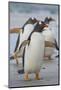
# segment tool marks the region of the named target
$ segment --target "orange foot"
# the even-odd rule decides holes
[[[35,78],[36,80],[40,80],[39,73],[36,73],[36,77]]]
[[[29,80],[28,73],[25,73],[24,78],[24,80]]]

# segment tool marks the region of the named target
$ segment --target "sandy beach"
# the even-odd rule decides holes
[[[58,85],[59,81],[58,83],[58,60],[59,59],[55,58],[52,60],[46,60],[45,62],[45,59],[42,67],[40,70],[40,75],[41,79],[39,80],[35,80],[34,74],[29,74],[30,80],[29,81],[25,81],[23,77],[25,75],[23,74],[18,74],[18,72],[17,72],[20,66],[20,70],[22,68],[22,64],[20,63],[18,67],[15,61],[15,60],[10,61],[10,75],[9,80],[10,78],[9,83],[9,87],[16,87],[29,86],[43,85]]]

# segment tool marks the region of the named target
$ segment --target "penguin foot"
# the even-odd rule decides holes
[[[35,79],[38,80],[40,80],[39,73],[34,74],[36,75]]]
[[[40,80],[40,77],[37,77],[34,79],[39,80]]]
[[[24,80],[29,80],[28,73],[25,73],[24,78]]]

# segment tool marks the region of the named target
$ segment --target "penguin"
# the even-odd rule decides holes
[[[49,28],[49,23],[52,21],[56,21],[54,19],[50,17],[51,18],[46,17],[44,21],[44,23],[48,25],[48,27],[45,27],[43,32],[41,33],[44,35],[45,41],[46,42],[45,45],[45,51],[44,56],[47,57],[50,61],[51,59],[51,57],[53,53],[55,47],[58,51],[58,46],[56,41],[52,32]],[[43,24],[43,21],[42,22]]]
[[[20,32],[20,37],[18,38],[17,42],[19,42],[19,45],[17,43],[18,47],[17,48],[14,57],[16,59],[16,62],[17,62],[17,66],[19,63],[18,63],[18,57],[21,57],[22,58],[22,65],[23,65],[23,67],[22,70],[18,70],[18,73],[21,73],[22,74],[24,73],[24,52],[25,52],[25,47],[22,47],[22,49],[20,50],[20,47],[22,43],[24,40],[27,40],[28,37],[29,35],[32,31],[34,28],[37,22],[39,21],[36,18],[29,18],[28,21],[26,22],[26,24],[24,24],[23,28],[22,28],[22,32]],[[21,38],[19,39],[19,38]],[[25,43],[26,44],[26,42]],[[19,40],[20,40],[20,41]]]
[[[42,65],[44,53],[44,46],[45,44],[44,37],[41,32],[42,32],[44,27],[47,27],[47,25],[43,23],[42,24],[38,24],[40,23],[38,22],[35,27],[34,29],[30,34],[27,40],[30,40],[30,42],[28,45],[27,43],[25,47],[24,60],[24,80],[29,80],[29,75],[27,74],[35,73],[35,79],[38,80],[40,79],[39,72],[40,74],[40,65]],[[22,48],[22,45],[21,46]],[[21,51],[21,48],[20,49]]]
[[[10,56],[10,59],[16,59],[16,62],[18,64],[18,57],[20,57],[20,56],[23,57],[23,49],[22,52],[20,53],[20,55],[18,55],[19,54],[18,52],[19,47],[22,41],[27,39],[27,37],[33,29],[34,27],[33,27],[33,24],[35,24],[36,22],[38,22],[36,19],[36,18],[30,18],[26,21],[26,23],[24,24],[21,29],[19,28],[19,29],[15,29],[13,30],[14,33],[14,30],[15,30],[15,32],[17,32],[16,30],[19,30],[20,29],[20,33],[18,34],[18,39],[17,39],[16,46],[15,46],[14,52],[12,56]],[[31,28],[29,29],[29,27]],[[26,26],[26,27],[25,26]],[[24,28],[25,27],[25,28]],[[28,29],[28,30],[27,29]],[[30,30],[30,31],[29,30]]]
[[[35,19],[37,18],[29,18],[29,19],[24,25],[22,29],[23,29],[21,33],[20,34],[20,42],[18,46],[17,51],[19,50],[20,51],[20,55],[21,55],[21,53],[23,58],[24,48],[22,48],[21,52],[20,50],[20,46],[21,44],[25,39],[26,41],[28,37],[33,30],[35,25],[37,24],[35,23],[39,21]],[[26,42],[25,41],[25,43],[26,43]],[[23,59],[23,61],[24,61],[24,60]]]
[[[33,31],[36,24],[35,23],[39,21],[35,19],[37,18],[30,18],[24,25],[22,29],[23,29],[21,33],[20,32],[21,37],[20,38],[20,43],[18,47],[19,48],[21,44],[25,39],[26,41],[28,37],[32,31]]]

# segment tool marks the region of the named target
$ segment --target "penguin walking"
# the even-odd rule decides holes
[[[28,46],[27,44],[25,50],[24,63],[24,70],[25,76],[24,74],[24,79],[27,80],[29,79],[28,76],[29,73],[35,73],[36,75],[36,79],[39,80],[40,79],[39,75],[40,69],[40,67],[42,63],[44,52],[44,40],[42,34],[38,32],[34,32],[31,37],[30,45]],[[41,44],[42,44],[42,45],[41,46]]]
[[[23,46],[21,50],[20,51],[20,47],[23,41],[26,40],[27,40],[27,39],[32,31],[34,30],[34,26],[37,24],[35,23],[39,21],[35,19],[37,18],[29,18],[29,19],[25,24],[23,27],[23,29],[21,33],[20,34],[20,42],[18,46],[17,51],[19,51],[21,52],[19,52],[22,57],[22,59],[24,59],[23,57],[24,53],[24,49],[25,49]],[[23,43],[26,44],[28,42]],[[23,61],[24,64],[24,60],[21,60]],[[24,66],[24,65],[23,64],[23,66]]]
[[[26,22],[21,29],[19,34],[18,37],[15,48],[13,55],[9,58],[11,59],[14,58],[12,59],[16,59],[16,63],[18,64],[18,57],[23,57],[23,53],[24,49],[23,47],[20,53],[18,53],[19,49],[19,48],[21,44],[24,40],[27,40],[27,38],[34,28],[34,24],[39,21],[35,19],[37,18],[29,18]],[[13,33],[14,31],[15,30],[16,33],[18,29],[15,29],[12,31]]]
[[[44,35],[45,41],[45,49],[44,56],[48,58],[49,59],[51,59],[51,55],[53,54],[54,48],[55,47],[54,44],[54,40],[52,32],[47,28],[44,28],[44,30],[42,34]]]
[[[49,59],[51,59],[51,57],[54,51],[54,49],[55,47],[58,51],[58,47],[55,39],[54,40],[54,36],[52,32],[49,28],[49,27],[45,27],[43,32],[41,33],[44,35],[45,41],[45,51],[44,56],[48,58]],[[44,21],[44,23],[48,25],[49,26],[49,24],[52,20],[53,21],[55,20],[53,19],[50,17],[51,18],[46,17]]]
[[[24,80],[29,80],[29,78],[28,74],[33,73],[35,73],[35,79],[38,80],[40,79],[39,72],[40,74],[40,67],[43,61],[44,52],[44,48],[45,42],[44,41],[44,37],[41,32],[42,32],[44,27],[47,27],[47,25],[43,23],[41,24],[37,23],[37,24],[34,29],[31,33],[28,38],[29,41],[30,39],[30,43],[26,45],[25,49],[24,58]],[[20,47],[20,49],[21,49],[21,48]]]

